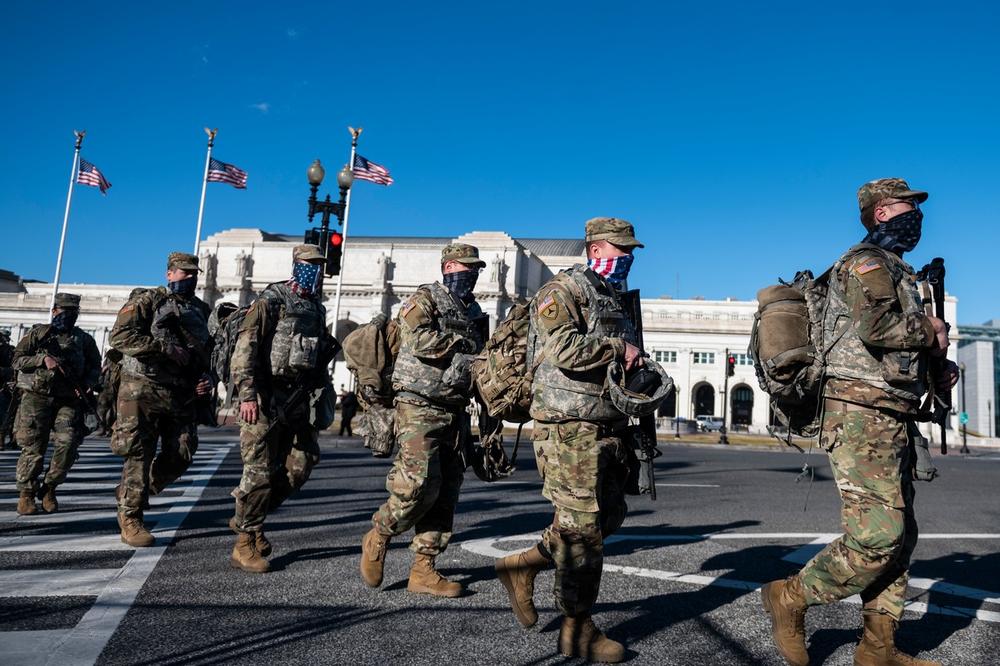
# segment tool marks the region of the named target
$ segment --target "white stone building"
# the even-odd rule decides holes
[[[994,319],[980,326],[961,326],[959,330],[961,335],[958,352],[958,359],[965,369],[965,403],[962,402],[961,385],[958,387],[959,397],[955,404],[969,414],[968,431],[986,437],[997,437],[1000,430],[1000,417],[997,413],[997,406],[1000,399],[1000,320]]]
[[[350,237],[345,248],[342,299],[336,333],[340,338],[381,311],[394,314],[419,285],[440,278],[439,252],[448,242],[465,242],[477,246],[486,266],[476,288],[477,297],[492,326],[507,312],[515,297],[529,297],[556,272],[585,261],[585,247],[581,239],[515,239],[502,232],[473,232],[460,237]],[[746,351],[757,305],[754,301],[649,298],[642,301],[646,348],[674,379],[677,392],[660,410],[660,415],[692,419],[701,414],[722,416],[727,350],[737,358],[736,372],[728,384],[727,423],[761,432],[770,420],[767,397],[759,388]],[[291,249],[302,237],[266,233],[258,229],[232,229],[208,236],[201,244],[202,277],[199,294],[211,305],[222,300],[246,305],[268,284],[289,278],[291,267]],[[0,277],[0,328],[10,329],[14,343],[34,324],[46,321],[52,285]],[[60,289],[82,295],[79,326],[92,334],[103,351],[117,311],[124,303],[133,285],[63,284]],[[329,321],[332,327],[336,278],[327,278],[324,290]],[[351,382],[349,374],[340,362],[335,369],[335,386]],[[955,321],[956,301],[952,297],[947,304],[948,321]]]

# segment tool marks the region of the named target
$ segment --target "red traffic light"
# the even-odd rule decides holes
[[[338,232],[334,231],[330,233],[329,241],[330,245],[334,247],[340,247],[343,243],[343,235]]]
[[[728,363],[731,365],[735,365],[736,363],[736,358],[733,356],[729,356],[728,359]]]

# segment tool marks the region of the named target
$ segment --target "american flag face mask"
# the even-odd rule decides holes
[[[606,279],[614,286],[618,286],[626,280],[631,266],[634,260],[634,256],[630,254],[626,254],[621,256],[601,259],[588,259],[588,267],[597,274]]]

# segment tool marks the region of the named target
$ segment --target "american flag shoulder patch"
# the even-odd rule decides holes
[[[874,260],[869,260],[859,265],[855,266],[854,271],[860,275],[864,275],[872,271],[882,268],[882,265],[878,262]]]
[[[547,308],[555,303],[554,297],[550,294],[539,303],[537,309],[540,314],[544,312]]]

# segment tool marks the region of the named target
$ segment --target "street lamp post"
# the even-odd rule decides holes
[[[962,422],[962,446],[959,453],[968,454],[969,450],[967,446],[967,420],[968,418],[966,402],[966,381],[966,365],[964,362],[959,364],[961,380]]]
[[[321,214],[320,237],[320,242],[323,253],[327,255],[329,251],[329,226],[331,213],[337,218],[339,224],[343,223],[347,194],[353,182],[353,173],[347,164],[337,173],[337,181],[340,192],[339,201],[333,202],[328,193],[323,201],[318,199],[317,192],[325,176],[325,170],[318,158],[307,170],[307,178],[310,185],[310,195],[308,201],[308,219],[311,224],[316,214]]]
[[[675,386],[674,390],[675,408],[675,439],[680,439],[680,422],[679,411],[680,401],[679,397],[680,389]]]

